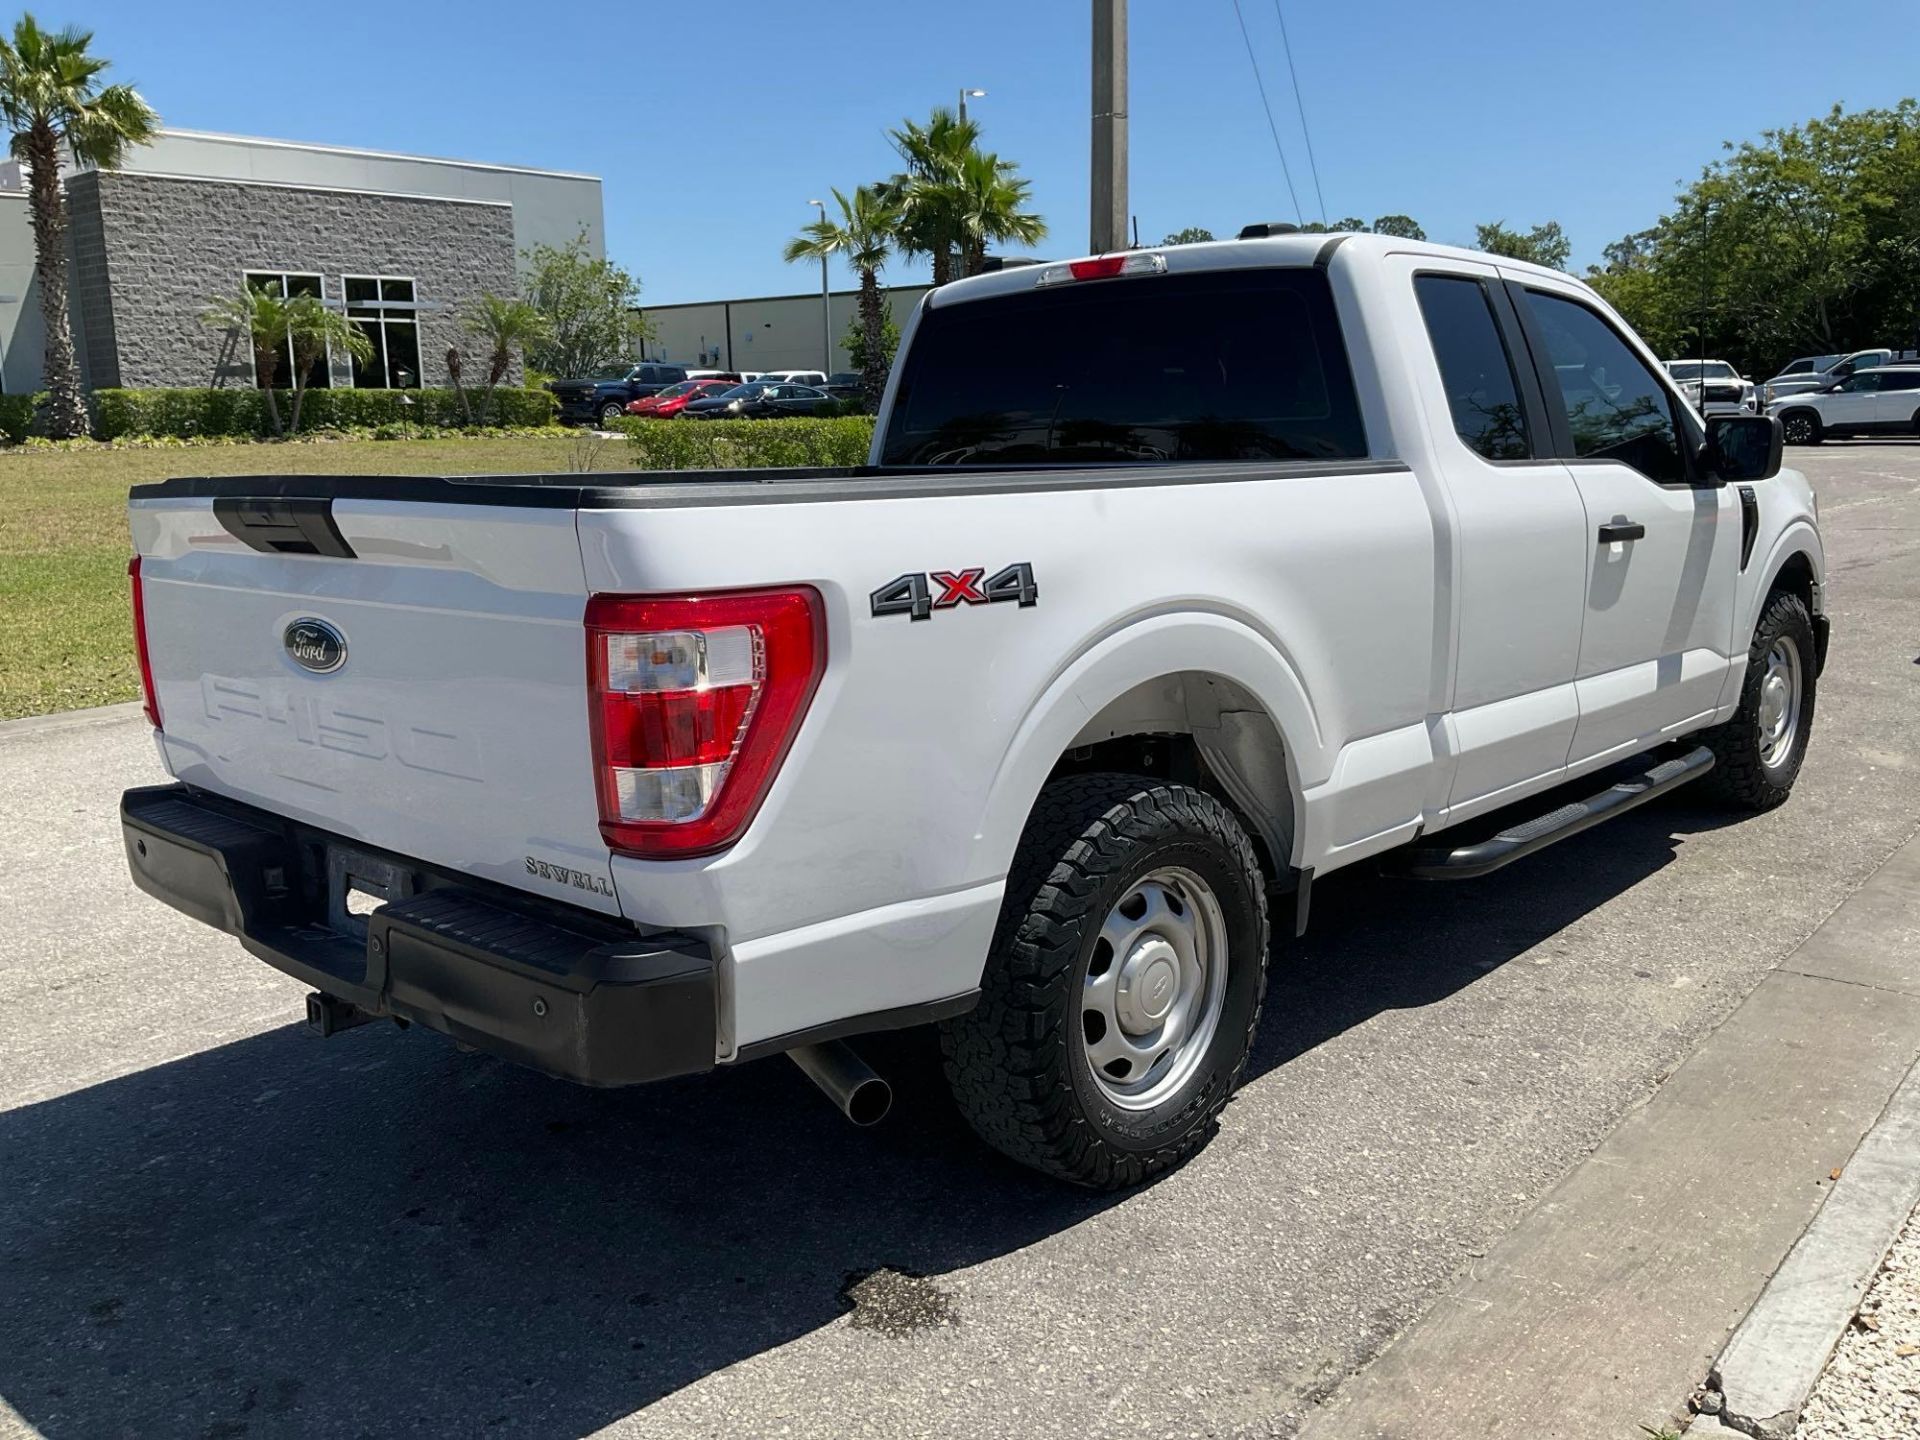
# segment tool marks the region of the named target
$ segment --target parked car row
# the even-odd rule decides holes
[[[1888,363],[1895,358],[1891,349],[1877,348],[1850,352],[1798,357],[1787,364],[1781,372],[1761,386],[1761,402],[1763,406],[1786,396],[1823,390],[1852,376],[1856,371],[1874,368]]]
[[[607,426],[624,416],[663,418],[689,413],[699,416],[814,414],[826,406],[809,402],[859,399],[862,377],[856,372],[826,372],[801,369],[735,371],[684,367],[655,361],[608,368],[587,377],[551,381],[548,388],[556,397],[559,421]],[[729,394],[755,386],[790,386],[812,392],[806,395]],[[729,407],[706,407],[703,402],[724,398],[732,402]]]

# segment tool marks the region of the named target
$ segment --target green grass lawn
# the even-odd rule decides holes
[[[629,465],[623,445],[598,445],[567,438],[460,439],[386,442],[352,441],[139,450],[98,449],[72,452],[16,450],[0,453],[0,720],[138,698],[138,679],[132,644],[126,566],[131,550],[124,510],[128,486],[181,475],[550,472],[582,467],[616,471]]]

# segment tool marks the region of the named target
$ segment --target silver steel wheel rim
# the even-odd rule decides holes
[[[1791,637],[1783,635],[1775,639],[1764,657],[1758,708],[1758,737],[1762,763],[1769,769],[1780,767],[1791,754],[1798,733],[1803,689],[1801,659],[1797,644]]]
[[[1224,1002],[1229,955],[1224,910],[1208,885],[1188,869],[1169,867],[1155,870],[1133,883],[1103,921],[1085,976],[1078,1020],[1083,1051],[1092,1077],[1109,1102],[1128,1110],[1150,1110],[1179,1091],[1202,1064],[1217,1031]]]

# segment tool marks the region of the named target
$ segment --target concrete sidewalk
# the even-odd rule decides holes
[[[1920,1053],[1920,840],[1910,839],[1798,949],[1782,962],[1644,1105],[1634,1112],[1439,1302],[1303,1428],[1308,1440],[1367,1440],[1630,1437],[1683,1422],[1685,1402],[1807,1224]]]

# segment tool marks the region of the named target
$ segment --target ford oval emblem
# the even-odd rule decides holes
[[[316,618],[304,617],[288,623],[283,635],[284,648],[291,659],[306,670],[319,674],[333,673],[343,666],[347,657],[347,642],[339,630],[327,622]]]

